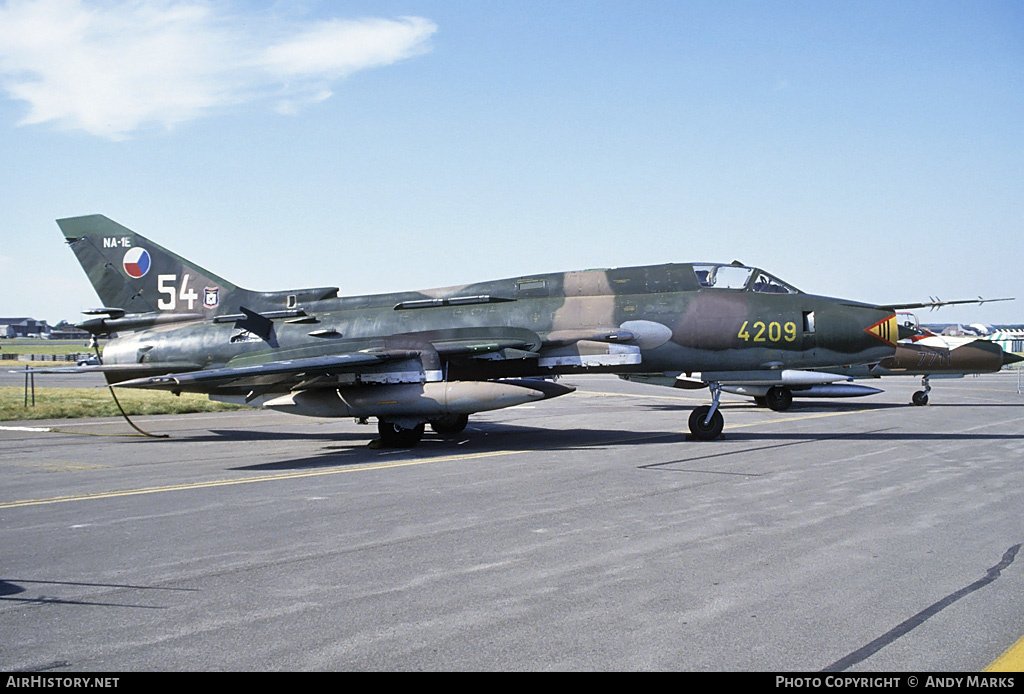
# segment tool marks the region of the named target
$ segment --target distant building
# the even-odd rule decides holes
[[[18,317],[8,318],[0,317],[0,336],[5,337],[48,337],[50,333],[50,328],[45,321],[38,321],[29,317]]]

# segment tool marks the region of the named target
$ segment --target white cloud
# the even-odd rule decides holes
[[[270,72],[284,76],[316,76],[343,77],[357,70],[389,64],[422,53],[425,49],[425,42],[437,28],[432,22],[421,18],[407,17],[397,21],[378,19],[366,19],[354,21],[332,20],[322,22],[298,35],[270,46],[264,53],[264,65]]]
[[[21,124],[53,123],[68,129],[76,129],[118,140],[141,128],[156,125],[167,127],[199,117],[212,109],[274,97],[278,112],[294,113],[303,105],[330,97],[329,83],[359,70],[387,65],[425,52],[437,25],[421,18],[269,22],[265,17],[228,14],[222,4],[168,0],[156,2],[85,3],[80,0],[13,0],[0,7],[0,82],[12,98],[27,102],[30,109]]]
[[[321,89],[318,91],[313,91],[304,99],[282,99],[278,101],[275,110],[282,115],[297,115],[301,107],[310,103],[318,103],[324,101],[333,96],[333,92],[328,89]]]

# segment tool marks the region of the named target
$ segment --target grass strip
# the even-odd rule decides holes
[[[120,414],[107,388],[35,388],[35,407],[31,403],[31,389],[29,393],[29,407],[25,406],[25,392],[22,386],[1,386],[0,391],[0,421],[14,421],[95,417],[116,417]],[[117,396],[129,416],[166,414],[180,414],[247,409],[243,406],[211,401],[204,395],[187,393],[177,396],[161,391],[145,391],[120,389]]]

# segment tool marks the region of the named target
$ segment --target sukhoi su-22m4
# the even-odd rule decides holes
[[[377,420],[381,445],[410,447],[420,440],[428,423],[438,434],[462,431],[470,414],[561,396],[575,389],[556,380],[560,376],[583,373],[610,373],[630,378],[710,389],[711,403],[693,410],[688,425],[695,439],[717,439],[724,428],[718,400],[724,386],[805,388],[851,379],[826,368],[877,362],[894,354],[901,330],[893,307],[807,294],[767,272],[737,263],[682,263],[530,275],[429,290],[342,297],[335,286],[266,292],[243,289],[99,214],[58,220],[59,226],[104,305],[79,326],[98,337],[106,337],[101,365],[78,368],[103,372],[108,382],[121,387],[204,393],[211,398],[302,415]]]

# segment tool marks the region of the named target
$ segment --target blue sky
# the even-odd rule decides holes
[[[764,268],[808,292],[876,302],[1015,296],[1014,302],[942,309],[920,315],[927,322],[1024,323],[1024,5],[1019,2],[768,2],[602,1],[144,2],[14,1],[0,2],[0,139],[3,216],[0,247],[0,314],[75,321],[98,302],[53,219],[101,212],[242,286],[257,290],[336,285],[346,294],[398,291],[550,271],[685,261],[741,261]]]

